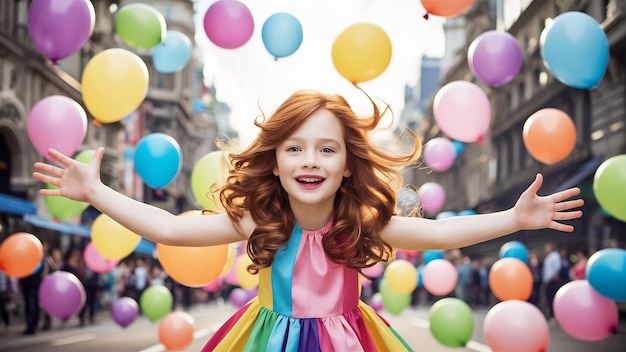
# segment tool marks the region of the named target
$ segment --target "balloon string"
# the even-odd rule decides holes
[[[428,20],[429,19],[429,15],[427,11],[423,16],[424,19]]]
[[[100,128],[102,127],[102,123],[98,120],[94,119],[92,122],[96,127]]]

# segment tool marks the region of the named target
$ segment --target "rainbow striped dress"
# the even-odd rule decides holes
[[[411,351],[410,347],[403,340],[373,309],[359,299],[360,283],[357,271],[332,261],[325,254],[321,240],[333,224],[329,223],[320,230],[308,231],[296,225],[287,244],[277,252],[272,266],[259,271],[259,289],[258,296],[242,307],[217,331],[203,348],[202,352],[215,351],[330,351],[347,352],[370,351]]]

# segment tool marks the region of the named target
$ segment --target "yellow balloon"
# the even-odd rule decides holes
[[[379,26],[369,23],[358,23],[350,26],[340,33],[333,43],[332,48],[332,60],[337,71],[345,78],[355,84],[371,80],[375,78],[384,72],[390,63],[392,50],[390,39],[384,30]]]
[[[236,265],[235,269],[236,271],[236,275],[239,285],[242,289],[246,290],[254,288],[258,285],[258,275],[254,275],[248,272],[247,269],[248,265],[252,264],[252,261],[247,254],[241,254],[236,260]]]
[[[121,259],[127,256],[133,252],[141,240],[140,236],[129,230],[105,214],[101,214],[93,222],[91,230],[91,239],[92,243],[100,254],[107,259]]]
[[[393,292],[400,295],[412,293],[417,286],[418,275],[415,266],[409,261],[401,259],[396,259],[388,264],[384,273],[384,278],[387,283],[387,287]]]
[[[118,121],[127,116],[139,106],[145,98],[148,90],[148,70],[146,65],[140,57],[133,53],[124,49],[113,48],[102,51],[91,58],[84,69],[82,77],[82,97],[87,109],[96,120],[102,123],[110,123]]]
[[[227,156],[223,151],[215,151],[207,154],[196,163],[192,171],[191,178],[191,184],[192,192],[195,198],[202,207],[207,210],[211,210],[219,212],[223,209],[217,198],[213,199],[212,187],[221,187],[226,181],[228,175]]]
[[[237,250],[234,244],[228,244],[228,249],[226,261],[224,266],[220,274],[221,277],[221,275],[225,275],[229,272],[233,265],[235,261],[237,255],[236,254],[236,250]]]

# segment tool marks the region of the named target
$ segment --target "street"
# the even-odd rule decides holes
[[[116,325],[106,310],[99,313],[95,324],[79,328],[77,319],[72,319],[66,323],[55,320],[51,330],[38,332],[35,336],[24,336],[20,334],[23,328],[23,324],[16,324],[9,329],[0,331],[0,351],[84,351],[103,352],[107,351],[126,352],[160,352],[165,351],[158,338],[158,323],[153,323],[144,317],[138,317],[127,329]],[[482,325],[486,310],[474,312],[474,330],[472,340],[463,348],[450,348],[439,343],[431,334],[428,328],[428,309],[423,307],[404,310],[398,317],[385,312],[381,313],[415,351],[442,352],[484,352],[491,351],[484,341],[482,334]],[[550,326],[550,341],[548,352],[577,352],[600,351],[611,352],[626,351],[626,336],[623,331],[625,323],[622,319],[620,328],[622,332],[607,339],[597,342],[586,342],[577,340],[567,335],[556,325]],[[194,318],[195,333],[193,342],[183,351],[199,351],[208,339],[235,310],[234,306],[227,304],[197,305],[187,312]]]

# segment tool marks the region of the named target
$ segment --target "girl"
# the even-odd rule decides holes
[[[247,241],[247,251],[253,262],[248,270],[259,275],[259,295],[239,310],[208,342],[203,350],[332,351],[400,351],[411,349],[381,317],[359,299],[359,270],[389,259],[393,248],[416,249],[452,249],[470,245],[522,230],[546,228],[570,232],[574,228],[559,221],[580,218],[582,211],[570,209],[583,205],[582,200],[567,200],[580,192],[575,188],[543,197],[536,194],[542,184],[542,175],[538,175],[513,208],[495,213],[438,220],[395,216],[396,194],[401,184],[400,167],[409,165],[419,157],[421,149],[417,135],[411,134],[416,147],[405,155],[392,155],[376,147],[368,138],[368,133],[374,130],[383,115],[372,100],[373,114],[368,118],[358,118],[343,97],[311,91],[298,91],[287,99],[269,119],[261,119],[255,123],[260,129],[258,137],[244,152],[230,155],[230,176],[218,194],[225,213],[200,216],[175,216],[161,209],[131,199],[102,184],[99,172],[103,149],[98,149],[90,165],[80,163],[54,150],[49,152],[62,166],[36,163],[33,178],[60,188],[39,190],[44,196],[62,196],[89,203],[130,230],[155,242],[183,246],[204,246]]]

